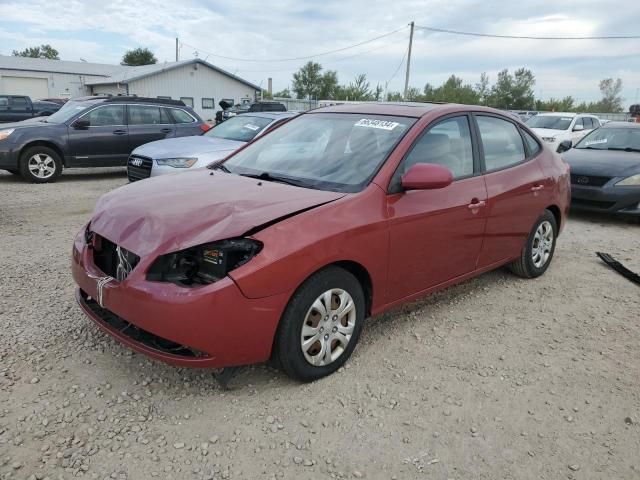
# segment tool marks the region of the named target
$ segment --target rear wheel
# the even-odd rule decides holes
[[[21,156],[20,161],[20,173],[24,179],[33,183],[45,183],[54,181],[62,173],[62,163],[59,155],[53,149],[42,146],[34,146],[25,150]]]
[[[348,360],[356,345],[363,325],[365,306],[365,301],[362,287],[357,279],[350,273],[338,267],[328,267],[306,280],[291,299],[281,320],[275,342],[276,363],[291,377],[303,381],[312,381],[333,373]]]
[[[513,273],[524,278],[534,278],[540,276],[546,271],[550,264],[554,254],[558,229],[555,217],[549,210],[545,210],[541,217],[535,223],[524,246],[519,259],[508,265]]]

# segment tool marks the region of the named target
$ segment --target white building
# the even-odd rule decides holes
[[[260,87],[200,59],[194,59],[136,67],[7,56],[0,56],[0,94],[28,95],[33,99],[63,97],[72,98],[80,96],[101,94],[124,95],[135,95],[149,97],[173,98],[193,107],[204,120],[213,119],[216,110],[220,109],[218,102],[223,99],[232,100],[234,104],[248,100],[254,100],[260,91]]]

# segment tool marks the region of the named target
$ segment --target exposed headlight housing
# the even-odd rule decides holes
[[[554,137],[541,137],[542,140],[546,142],[552,143],[556,141],[556,138]]]
[[[160,166],[169,166],[175,168],[189,168],[193,166],[197,162],[198,158],[167,158],[163,159],[156,159],[156,163]]]
[[[181,251],[160,256],[156,259],[147,272],[147,280],[173,283],[180,286],[189,287],[196,287],[211,284],[225,277],[228,273],[246,263],[262,250],[263,244],[258,241],[247,238],[237,238],[214,242],[189,248]]]
[[[0,141],[3,140],[4,140],[10,136],[15,130],[16,129],[2,129],[4,130],[0,130]]]
[[[620,181],[615,184],[615,186],[640,186],[640,174],[635,174]]]

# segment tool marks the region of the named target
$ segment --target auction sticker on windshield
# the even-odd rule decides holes
[[[587,141],[585,143],[586,146],[591,145],[599,144],[603,144],[608,143],[608,139],[606,138],[603,139]]]
[[[357,122],[354,126],[380,129],[387,130],[392,130],[401,124],[400,123],[375,119],[362,119]]]
[[[249,123],[244,125],[244,128],[251,129],[249,130],[255,131],[260,129],[260,127]]]

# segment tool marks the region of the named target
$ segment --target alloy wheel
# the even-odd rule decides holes
[[[554,240],[554,233],[552,225],[549,221],[542,221],[536,230],[533,240],[532,249],[532,259],[533,263],[536,268],[542,268],[547,263],[552,251]]]
[[[42,179],[47,179],[53,176],[56,171],[56,165],[54,159],[48,155],[41,152],[30,157],[28,161],[28,170],[34,177]]]
[[[349,293],[342,289],[334,288],[323,293],[314,301],[307,313],[303,324],[300,338],[302,351],[306,360],[313,366],[325,366],[331,364],[345,352],[354,332],[356,320],[356,307],[353,299]]]

